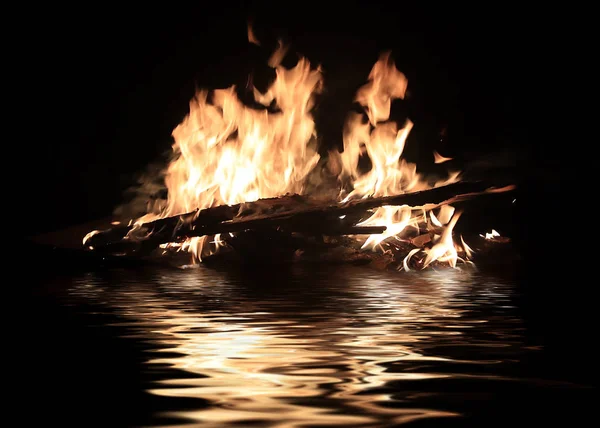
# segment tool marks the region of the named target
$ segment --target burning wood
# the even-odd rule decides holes
[[[266,109],[245,106],[238,98],[233,87],[212,92],[200,91],[190,105],[190,114],[173,132],[175,157],[167,167],[164,179],[168,196],[158,207],[127,225],[89,233],[84,239],[84,247],[104,253],[145,256],[157,252],[190,251],[197,260],[207,260],[225,248],[250,259],[261,253],[267,257],[317,259],[334,255],[353,260],[373,259],[375,252],[367,257],[363,249],[381,249],[377,263],[385,264],[394,260],[407,270],[410,266],[425,267],[439,260],[455,266],[460,253],[470,252],[466,243],[454,244],[452,232],[460,214],[452,207],[476,197],[511,191],[515,186],[496,188],[482,182],[460,182],[458,173],[451,173],[446,180],[434,182],[417,173],[416,166],[400,157],[413,124],[408,120],[400,130],[389,118],[392,100],[404,98],[408,82],[387,54],[382,55],[371,70],[368,83],[357,91],[356,102],[364,108],[364,114],[350,115],[344,133],[344,151],[331,153],[326,163],[322,163],[316,147],[314,123],[311,113],[314,95],[323,87],[321,69],[313,69],[304,57],[291,70],[278,65],[287,48],[282,46],[273,56],[277,77],[265,94],[253,88],[255,101]],[[318,168],[325,168],[336,177],[338,199],[324,200],[305,194],[307,181]],[[358,166],[361,158],[368,158],[372,167],[365,171]],[[438,155],[434,158],[437,163],[449,160]]]
[[[84,240],[84,246],[99,251],[146,255],[165,243],[181,243],[192,237],[202,237],[228,233],[223,241],[235,248],[235,232],[261,231],[265,234],[273,233],[271,229],[291,234],[301,234],[305,237],[382,234],[387,226],[362,226],[358,225],[374,209],[386,206],[403,206],[416,211],[430,210],[451,204],[456,204],[481,196],[512,191],[514,186],[494,188],[480,182],[459,182],[436,188],[386,197],[370,198],[338,203],[325,203],[297,195],[290,195],[278,198],[272,198],[230,206],[226,205],[196,211],[139,224],[132,224],[90,233]],[[444,229],[441,225],[408,240],[413,248],[420,248],[433,241],[433,236],[442,234]],[[294,252],[302,246],[296,238]]]

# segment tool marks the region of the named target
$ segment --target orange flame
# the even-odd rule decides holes
[[[286,193],[303,193],[304,179],[317,163],[320,157],[317,152],[315,126],[311,111],[314,96],[322,88],[322,74],[320,69],[312,69],[307,59],[300,59],[295,67],[288,69],[277,65],[286,53],[282,44],[269,61],[276,69],[276,79],[265,94],[254,88],[254,95],[257,102],[265,106],[274,103],[278,111],[274,113],[245,106],[238,98],[234,87],[214,91],[211,95],[206,91],[200,91],[190,104],[190,112],[183,122],[173,130],[175,159],[168,167],[165,181],[168,192],[167,206],[159,215],[149,214],[137,220],[138,224],[158,218],[224,204],[228,205],[282,195]],[[187,246],[199,257],[207,240],[199,237]]]
[[[353,190],[345,197],[344,201],[357,198],[388,196],[426,189],[432,187],[417,171],[416,165],[408,162],[401,157],[413,124],[409,119],[399,131],[395,122],[389,121],[392,100],[404,97],[407,85],[407,80],[404,74],[398,71],[388,53],[384,53],[373,67],[369,76],[369,82],[358,90],[356,99],[365,109],[368,122],[364,121],[362,115],[354,114],[349,117],[344,138],[344,152],[340,154],[343,174],[353,180]],[[368,236],[361,248],[375,248],[391,237],[397,237],[409,227],[418,229],[422,218],[413,215],[413,208],[405,206],[384,206],[376,209],[372,216],[359,224],[365,226],[386,226],[386,231],[381,234]],[[445,226],[444,232],[437,243],[429,250],[425,250],[426,256],[424,267],[436,260],[449,262],[453,267],[456,263],[457,257],[451,235],[458,216],[452,218],[453,207],[442,206],[439,220],[430,212],[432,220],[439,227]],[[359,170],[359,159],[364,153],[370,158],[373,167],[367,172],[362,174]],[[448,179],[435,183],[433,187],[457,181],[459,174],[454,172]]]
[[[320,92],[323,82],[321,68],[313,68],[305,58],[300,58],[296,66],[288,69],[280,65],[288,48],[281,43],[269,60],[269,65],[276,69],[276,79],[264,94],[253,88],[255,101],[270,109],[251,108],[240,102],[234,86],[209,92],[202,89],[191,102],[189,114],[173,132],[175,158],[168,166],[165,181],[169,198],[159,214],[150,213],[136,220],[136,226],[155,219],[225,204],[229,205],[293,193],[302,194],[305,190],[305,179],[318,163],[315,124],[311,113],[314,103],[314,95]],[[344,148],[343,153],[331,152],[328,165],[341,179],[351,182],[352,190],[339,194],[342,201],[360,198],[387,196],[425,189],[457,181],[459,174],[454,172],[448,179],[431,184],[418,173],[416,166],[401,157],[413,123],[408,119],[399,130],[396,123],[389,120],[392,100],[404,98],[408,83],[405,75],[396,68],[388,53],[384,53],[370,71],[368,82],[357,91],[356,100],[365,110],[365,114],[353,114],[349,116],[343,136]],[[459,216],[452,207],[442,206],[436,217],[431,211],[428,219],[425,207],[420,207],[421,214],[415,215],[415,208],[406,206],[383,206],[376,211],[359,225],[387,226],[385,233],[360,238],[363,248],[377,249],[389,238],[397,238],[408,229],[419,230],[423,224],[443,228],[441,235],[435,236],[430,249],[412,251],[403,266],[408,270],[407,260],[419,251],[425,254],[424,267],[439,259],[455,267],[458,256],[452,237],[452,231]],[[199,259],[217,249],[221,243],[219,235],[212,237],[196,237],[178,245],[179,249],[190,251]],[[373,168],[364,173],[359,170],[360,156],[369,156]],[[247,36],[251,43],[259,44],[250,25]],[[463,241],[464,252],[470,251]]]
[[[452,160],[452,158],[442,156],[436,151],[433,152],[434,158],[434,163],[436,163],[437,164],[446,162]]]

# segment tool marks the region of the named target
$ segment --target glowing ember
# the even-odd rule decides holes
[[[492,229],[491,232],[487,233],[484,234],[486,235],[479,235],[485,238],[487,240],[492,240],[498,237],[500,237],[500,235],[496,230]]]
[[[313,68],[305,58],[300,58],[296,66],[290,69],[279,65],[288,50],[281,43],[269,60],[269,65],[276,70],[276,78],[265,94],[253,89],[255,101],[269,108],[259,109],[246,106],[237,98],[235,87],[212,91],[200,90],[191,102],[189,114],[173,132],[175,157],[167,167],[165,178],[168,199],[135,221],[135,225],[195,210],[281,196],[288,193],[302,194],[306,193],[306,179],[318,165],[338,173],[339,183],[345,183],[339,194],[338,202],[375,197],[390,196],[427,189],[459,181],[459,172],[450,173],[446,180],[431,182],[417,172],[417,167],[401,157],[413,123],[408,119],[401,127],[389,120],[392,100],[404,98],[408,83],[405,75],[396,68],[388,53],[383,54],[373,66],[366,84],[357,91],[356,100],[364,109],[364,114],[350,114],[343,134],[344,151],[330,153],[327,164],[318,163],[315,125],[311,112],[315,95],[322,90],[323,78],[320,68]],[[357,225],[362,226],[386,226],[385,233],[354,237],[362,248],[387,251],[395,240],[421,244],[404,258],[402,267],[408,271],[410,259],[422,254],[420,266],[424,268],[436,261],[455,267],[461,253],[467,260],[472,251],[462,239],[460,245],[453,242],[452,233],[460,215],[450,206],[433,207],[383,206],[373,211],[371,216]],[[222,245],[221,236],[191,237],[184,242],[162,244],[163,251],[172,248],[193,253],[198,260],[216,251]],[[359,170],[359,158],[367,155],[373,166],[366,172]],[[131,239],[141,238],[137,235],[146,231],[135,226],[127,237]],[[451,160],[434,152],[434,162],[439,163]],[[250,43],[260,44],[249,26],[248,36]],[[97,232],[93,231],[84,238],[84,243]]]

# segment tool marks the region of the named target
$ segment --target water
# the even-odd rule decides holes
[[[573,423],[586,417],[593,392],[589,382],[560,367],[568,361],[552,357],[526,309],[517,280],[508,275],[498,276],[471,270],[444,270],[413,273],[380,272],[363,267],[322,267],[249,270],[200,268],[183,270],[152,267],[96,270],[52,276],[28,296],[27,308],[39,321],[24,333],[30,382],[26,382],[31,410],[23,415],[24,420],[58,421],[59,425],[94,426],[308,427],[325,426],[487,426],[525,421]]]

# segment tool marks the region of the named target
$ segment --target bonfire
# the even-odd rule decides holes
[[[462,212],[459,205],[474,198],[512,191],[514,186],[494,186],[489,183],[462,181],[460,171],[449,171],[443,179],[427,177],[418,172],[416,165],[405,160],[402,155],[413,124],[410,120],[400,124],[390,120],[392,100],[404,98],[408,85],[407,77],[396,68],[389,52],[383,53],[373,66],[365,84],[357,91],[355,100],[363,112],[349,114],[343,131],[343,151],[332,150],[324,157],[320,156],[313,112],[316,97],[324,87],[323,71],[302,57],[292,69],[280,65],[288,49],[282,43],[268,60],[277,76],[265,93],[253,88],[255,104],[248,106],[238,98],[235,86],[211,91],[199,90],[191,102],[189,114],[173,131],[173,157],[161,175],[167,197],[146,199],[145,214],[135,218],[118,220],[110,229],[90,231],[82,242],[87,250],[115,256],[164,258],[184,255],[192,263],[205,263],[234,258],[240,261],[327,261],[376,262],[402,270],[421,269],[440,264],[455,267],[460,263],[470,263],[473,251],[461,236],[454,236],[454,228]],[[436,164],[451,160],[436,152],[431,156]],[[366,171],[359,161],[369,158],[370,166]],[[257,41],[249,31],[251,43]]]

